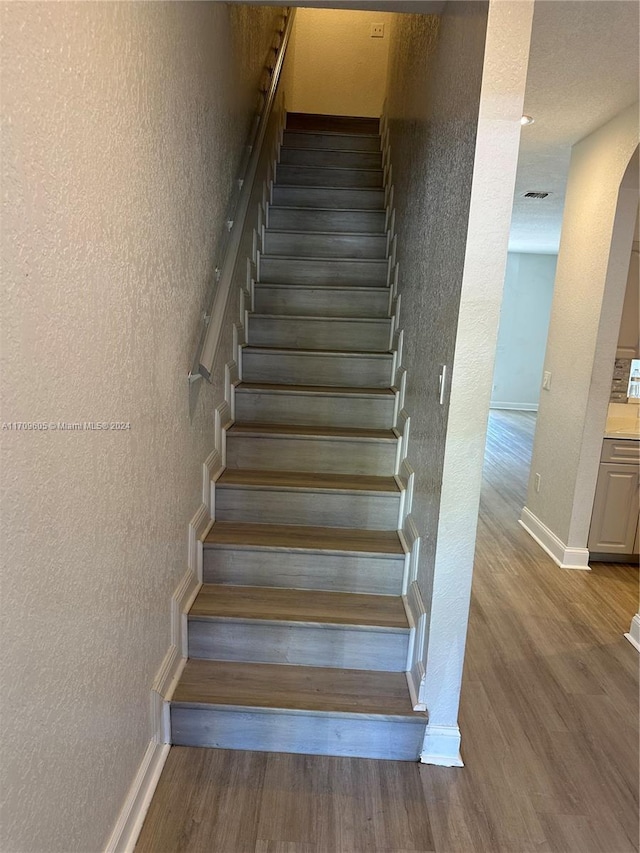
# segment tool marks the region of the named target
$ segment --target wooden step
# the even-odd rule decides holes
[[[385,206],[385,194],[383,189],[351,188],[318,186],[314,187],[306,186],[281,186],[275,185],[272,189],[270,202],[277,206],[289,206],[313,208],[360,209],[383,211]]]
[[[401,597],[357,594],[345,592],[219,585],[203,585],[188,616],[188,639],[189,657],[262,663],[283,663],[307,666],[337,666],[354,669],[405,671],[409,638],[409,627]]]
[[[295,148],[304,148],[335,149],[377,152],[381,151],[381,140],[379,134],[355,134],[336,132],[317,132],[305,130],[285,130],[283,137],[283,146]]]
[[[330,473],[349,473],[365,475],[393,475],[396,469],[399,438],[392,430],[354,429],[285,425],[235,423],[226,433],[227,466],[231,468],[274,469]]]
[[[391,304],[391,293],[388,289],[357,286],[326,285],[322,286],[314,285],[271,284],[257,283],[254,288],[254,311],[258,314],[268,314],[334,317],[344,318],[353,317],[372,317],[385,318],[390,316]]]
[[[265,231],[264,253],[268,255],[294,256],[301,255],[305,257],[383,259],[387,258],[387,235],[338,232],[308,232],[277,230],[269,228]]]
[[[242,376],[244,381],[293,385],[331,385],[340,386],[389,388],[392,380],[393,356],[386,353],[307,350],[245,346],[242,351]]]
[[[294,147],[282,146],[279,153],[279,163],[287,165],[330,166],[344,168],[375,168],[380,169],[382,165],[382,151],[374,151],[351,150],[338,148],[300,147]]]
[[[176,745],[333,755],[416,761],[420,753],[427,721],[426,714],[413,711],[404,674],[328,668],[197,660],[188,660],[170,704],[172,743]]]
[[[387,287],[389,282],[389,262],[384,259],[364,259],[296,257],[277,256],[264,254],[259,257],[258,272],[258,281],[262,283],[329,284],[358,286],[356,285]]]
[[[338,427],[353,427],[389,428],[394,425],[395,393],[389,388],[312,386],[290,384],[284,385],[244,381],[235,388],[235,417],[242,422],[259,422],[318,425],[328,425]]]
[[[270,228],[292,231],[344,232],[378,234],[384,234],[386,230],[386,214],[384,210],[348,210],[305,207],[279,207],[271,204],[268,209],[267,223]]]
[[[287,113],[286,124],[286,130],[303,130],[317,132],[330,132],[356,134],[378,135],[380,128],[380,119],[376,117],[367,117],[292,112]]]
[[[359,352],[390,352],[391,345],[392,323],[389,318],[358,318],[291,316],[253,313],[249,315],[247,327],[249,344],[253,346],[260,346],[309,350],[337,350]]]
[[[384,174],[382,169],[343,168],[327,166],[306,166],[279,164],[276,167],[275,181],[278,186],[290,186],[366,188],[383,188]]]
[[[330,474],[271,470],[231,469],[227,468],[216,483],[216,519],[223,521],[250,522],[272,524],[311,525],[333,527],[351,527],[381,530],[398,530],[402,492],[394,477]]]
[[[405,549],[396,531],[361,530],[347,528],[324,528],[303,526],[236,523],[215,521],[204,543],[203,556],[203,578],[205,583],[291,588],[336,590],[385,595],[401,594],[405,560]]]

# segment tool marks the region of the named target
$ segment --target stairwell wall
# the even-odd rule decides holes
[[[409,461],[416,474],[412,519],[422,538],[417,580],[429,617],[419,699],[430,711],[421,760],[428,763],[460,765],[460,734],[457,719],[464,657],[483,460],[498,323],[507,252],[534,2],[492,0],[488,3],[447,2],[439,20],[407,19],[405,37],[399,24],[393,30],[400,35],[391,52],[387,110],[390,125],[402,301],[400,325],[405,328],[405,363],[408,379],[405,406],[410,417]],[[442,365],[452,366],[450,388],[445,384],[444,407],[438,403],[438,377]],[[418,43],[417,54],[406,42]]]
[[[419,586],[424,603],[430,601],[448,408],[439,404],[438,380],[440,365],[452,363],[465,252],[488,3],[456,2],[447,4],[440,16],[396,15],[392,26],[386,108],[390,140],[398,241],[399,289],[402,299],[400,324],[404,331],[403,363],[407,370],[405,407],[411,419],[408,460],[415,472],[412,514],[421,536]]]
[[[213,250],[227,207],[257,100],[257,85],[282,12],[268,7],[230,7],[221,3],[14,4],[2,6],[3,199],[2,246],[6,287],[2,319],[2,422],[51,423],[118,422],[131,425],[123,430],[3,430],[2,435],[2,627],[4,663],[2,677],[2,850],[95,851],[104,846],[149,742],[149,688],[170,640],[169,601],[186,568],[186,526],[200,502],[203,463],[214,445],[214,408],[224,396],[224,370],[189,392],[186,379],[213,270]],[[232,322],[220,344],[222,362],[232,354]]]

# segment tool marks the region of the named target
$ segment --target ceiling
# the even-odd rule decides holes
[[[535,123],[522,128],[521,141],[510,241],[510,251],[556,253],[558,249],[571,146],[605,123],[621,111],[638,100],[639,50],[639,4],[634,0],[536,0],[524,111],[535,118]],[[551,195],[542,201],[521,198],[526,191],[550,191]]]

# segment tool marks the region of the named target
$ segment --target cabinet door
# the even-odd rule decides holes
[[[596,553],[629,554],[633,552],[638,522],[639,492],[639,475],[637,466],[628,464],[600,463],[588,544],[589,550]]]

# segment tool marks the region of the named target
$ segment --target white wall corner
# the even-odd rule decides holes
[[[449,767],[463,767],[464,765],[460,752],[461,734],[458,726],[433,726],[428,724],[426,728],[420,762],[433,765]]]
[[[519,523],[526,531],[554,561],[560,568],[590,571],[589,560],[589,552],[588,548],[569,547],[535,515],[525,506],[522,511]]]
[[[625,638],[635,647],[638,652],[640,652],[640,613],[637,613],[632,619],[629,632],[624,634]]]

